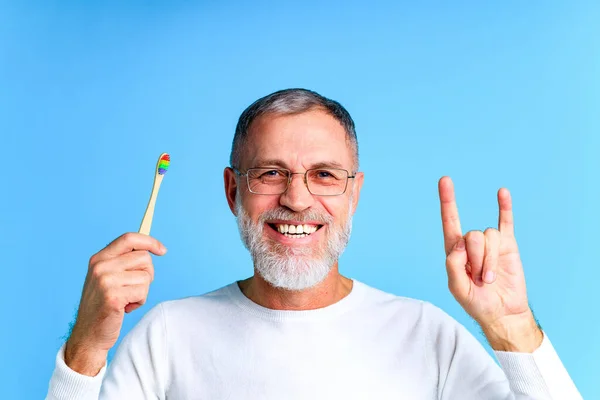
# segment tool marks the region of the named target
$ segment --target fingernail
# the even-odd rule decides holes
[[[162,244],[160,245],[162,254],[165,254],[167,252],[167,248],[163,245]]]
[[[485,275],[484,279],[486,283],[493,283],[493,282],[495,279],[495,273],[492,271],[487,271]]]
[[[462,237],[457,244],[456,247],[457,250],[464,250],[465,248],[465,241]]]

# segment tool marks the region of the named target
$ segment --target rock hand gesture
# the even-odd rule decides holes
[[[498,191],[499,218],[498,229],[489,228],[484,231],[471,231],[463,235],[461,228],[453,184],[449,177],[442,177],[439,182],[439,192],[449,290],[466,312],[479,323],[493,350],[524,352],[533,352],[541,344],[543,335],[536,322],[528,302],[524,273],[514,232],[514,227],[510,192],[503,188]]]

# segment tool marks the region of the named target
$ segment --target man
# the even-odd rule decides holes
[[[544,332],[538,326],[528,305],[523,269],[514,235],[510,193],[505,188],[498,191],[499,228],[462,233],[451,179],[442,177],[439,186],[449,288],[457,301],[479,323],[499,361],[499,367],[479,343],[462,325],[428,302],[390,295],[339,274],[338,259],[347,244],[364,177],[358,170],[358,147],[353,120],[340,104],[311,91],[295,89],[276,92],[257,101],[241,114],[232,147],[231,164],[224,172],[226,201],[237,219],[242,240],[252,255],[255,275],[205,295],[161,303],[148,312],[122,342],[107,370],[106,355],[119,336],[123,315],[143,305],[154,274],[150,254],[164,255],[164,246],[152,237],[128,232],[91,257],[76,324],[68,341],[59,351],[47,399],[419,399],[581,399],[578,392]]]

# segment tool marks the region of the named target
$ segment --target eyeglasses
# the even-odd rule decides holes
[[[345,193],[347,187],[348,179],[355,178],[355,175],[350,176],[348,171],[343,169],[325,168],[310,169],[302,173],[294,173],[287,169],[265,168],[250,168],[244,174],[235,168],[231,168],[239,176],[246,176],[248,189],[251,193],[265,195],[279,195],[286,192],[291,182],[293,175],[298,174],[304,176],[304,182],[311,194],[321,196],[336,196]]]

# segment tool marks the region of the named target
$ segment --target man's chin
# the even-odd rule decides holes
[[[304,290],[310,289],[316,286],[325,280],[327,275],[314,279],[306,279],[306,277],[295,277],[292,279],[269,279],[263,276],[263,279],[273,287],[275,288],[292,292],[300,292]]]
[[[288,256],[284,257],[268,257],[268,259],[255,259],[255,268],[265,281],[277,288],[294,291],[304,290],[315,286],[323,281],[327,276],[332,268],[333,264],[325,260],[302,256]]]

